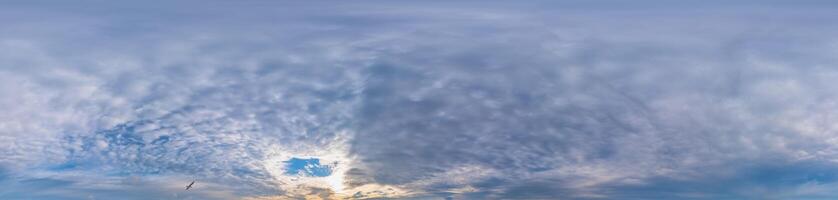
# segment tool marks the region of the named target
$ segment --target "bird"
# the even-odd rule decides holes
[[[195,182],[194,179],[188,186],[187,185],[185,190],[189,190]]]

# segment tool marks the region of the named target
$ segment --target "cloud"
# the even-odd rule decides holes
[[[105,4],[91,8],[68,4],[13,4],[0,19],[13,28],[0,34],[0,172],[0,184],[11,187],[0,191],[1,198],[84,199],[120,198],[157,199],[385,198],[528,199],[564,197],[572,199],[642,199],[651,198],[718,199],[758,198],[769,199],[832,197],[835,152],[830,110],[835,107],[834,76],[835,30],[823,24],[836,16],[820,2],[779,8],[744,2],[731,7],[709,3],[641,3],[617,9],[624,1],[601,3],[565,2],[529,6],[512,3],[404,3],[366,2],[354,5],[291,3],[239,4],[227,3]],[[296,159],[315,159],[331,168],[328,176],[289,175],[288,163]],[[180,189],[191,179],[198,179],[197,190],[187,194]]]

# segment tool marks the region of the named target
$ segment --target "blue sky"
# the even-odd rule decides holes
[[[43,1],[5,1],[0,7],[0,199],[240,199],[244,200],[305,199],[838,199],[838,113],[838,56],[838,3],[831,1],[667,1],[663,0],[529,1],[405,1],[307,2],[285,1],[159,1],[115,2],[90,0],[71,2]],[[183,188],[195,179],[195,186],[187,191]]]

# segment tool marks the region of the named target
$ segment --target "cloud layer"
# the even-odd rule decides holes
[[[84,5],[34,2],[12,3],[0,9],[0,20],[7,28],[0,32],[0,188],[0,199],[280,199],[295,198],[562,199],[827,199],[836,197],[836,137],[832,123],[838,93],[832,82],[837,79],[838,28],[828,26],[837,4],[809,0],[799,4],[742,2],[738,4],[604,1],[600,2],[539,2],[535,5],[467,2],[394,3],[373,1],[351,4],[251,2],[247,3],[198,2],[117,4],[92,1]],[[285,167],[294,159],[315,159],[331,170],[329,176],[290,175]],[[184,185],[197,178],[196,189],[183,192]]]

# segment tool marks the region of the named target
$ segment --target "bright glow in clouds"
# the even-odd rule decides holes
[[[268,153],[268,158],[263,165],[271,175],[275,184],[279,186],[282,190],[287,191],[293,194],[307,194],[312,193],[311,188],[329,189],[331,192],[345,196],[353,195],[344,193],[344,185],[346,173],[353,163],[353,159],[348,158],[345,146],[345,142],[346,133],[339,133],[332,142],[319,146],[308,146],[295,149],[284,149],[278,146],[271,149],[277,149],[275,151]],[[287,168],[294,165],[288,162],[295,160],[312,160],[316,159],[319,163],[327,165],[330,172],[327,176],[307,174],[289,174],[290,170],[296,170]]]
[[[211,1],[62,2],[37,0],[0,2],[0,199],[137,199],[703,199],[838,199],[838,88],[835,83],[838,78],[838,2],[813,0],[721,1],[598,0],[590,1],[362,1],[347,2]],[[193,180],[197,180],[192,189],[183,190]]]

